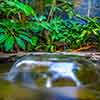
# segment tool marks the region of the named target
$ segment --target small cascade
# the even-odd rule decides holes
[[[48,66],[50,63],[49,62],[45,62],[44,60],[44,62],[31,60],[23,60],[19,62],[18,60],[12,67],[10,71],[9,73],[8,71],[8,74],[5,78],[5,79],[13,81],[15,79],[19,72],[28,72],[37,65],[44,65]]]
[[[41,87],[47,87],[45,88],[64,86],[62,87],[69,86],[77,86],[75,87],[83,86],[87,84],[90,84],[96,80],[97,80],[97,76],[95,72],[96,72],[95,69],[92,63],[87,63],[87,61],[85,60],[81,61],[78,59],[68,60],[69,58],[64,59],[62,58],[50,58],[49,56],[47,60],[43,60],[45,57],[41,59],[33,59],[31,54],[31,56],[27,56],[23,57],[17,61],[15,63],[12,67],[8,74],[5,78],[7,80],[13,82],[17,82],[17,81],[23,84],[28,87],[34,88]],[[92,78],[90,77],[92,74]],[[83,63],[84,61],[84,65]],[[92,65],[93,67],[91,67]]]
[[[76,71],[80,70],[79,66],[76,65],[72,62],[61,62],[59,63],[60,62],[52,64],[52,66],[50,66],[50,70],[51,72],[55,72],[56,73],[53,77],[53,79],[56,79],[60,77],[63,78],[70,78],[75,82],[77,86],[80,86],[81,84],[74,72],[76,69]]]

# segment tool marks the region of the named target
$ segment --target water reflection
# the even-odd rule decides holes
[[[64,87],[60,88],[56,87],[57,88],[52,88],[46,89],[48,88],[43,88],[33,89],[22,86],[21,84],[15,83],[14,84],[10,82],[0,79],[0,100],[96,100],[96,96],[93,92],[88,89],[84,88],[68,87]]]

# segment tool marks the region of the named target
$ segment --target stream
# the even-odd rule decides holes
[[[9,62],[3,63],[5,62],[0,62],[0,68],[1,66],[0,75],[0,100],[100,100],[100,85],[99,87],[100,82],[99,77],[100,77],[98,68],[96,64],[92,61],[84,57],[73,55],[55,55],[57,54],[49,55],[37,55],[39,54],[34,55],[30,54],[32,55],[29,55],[21,57],[14,62]]]

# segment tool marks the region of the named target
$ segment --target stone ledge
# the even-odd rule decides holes
[[[90,58],[94,60],[99,60],[100,62],[100,52],[56,52],[52,53],[46,52],[26,52],[28,53],[24,52],[21,52],[17,53],[10,53],[0,54],[0,59],[3,59],[11,57],[19,57],[32,54],[33,55],[45,55],[43,54],[52,55],[56,54],[59,55],[61,54],[66,55],[76,55]]]

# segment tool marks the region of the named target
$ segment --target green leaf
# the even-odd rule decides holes
[[[14,37],[13,36],[9,36],[5,42],[4,46],[6,51],[12,50],[14,46]]]
[[[99,29],[94,29],[92,30],[95,36],[96,34],[98,37],[99,33],[99,31],[98,33]]]
[[[23,40],[22,40],[18,37],[15,38],[18,45],[21,49],[25,49],[25,44]]]
[[[79,37],[81,38],[85,36],[87,32],[88,31],[84,30]]]
[[[28,16],[32,14],[34,17],[35,13],[34,10],[29,6],[22,3],[18,1],[15,2],[16,4],[15,3],[16,7],[17,7],[24,11],[26,16]]]
[[[30,37],[29,39],[29,37],[22,34],[17,35],[24,40],[25,40],[30,43],[32,44],[32,41]]]
[[[7,1],[6,3],[11,6],[17,7],[17,8],[22,10],[25,14],[26,16],[33,15],[34,16],[36,14],[34,10],[29,6],[23,3],[22,3],[17,0],[15,2],[11,1]]]
[[[21,34],[28,36],[31,35],[27,32],[22,32]]]
[[[41,22],[41,24],[40,25],[47,30],[52,31],[51,28],[50,24],[47,22]]]
[[[94,29],[93,31],[94,35],[97,35],[98,37],[98,31],[97,33]]]
[[[51,36],[52,41],[53,41],[57,38],[57,34],[54,32]]]
[[[0,34],[0,44],[4,42],[8,37],[8,35],[2,34]]]
[[[2,33],[6,31],[4,29],[0,27],[0,33]]]
[[[33,23],[31,28],[33,32],[39,32],[43,30],[43,28],[40,24],[39,22],[35,22]]]
[[[35,46],[37,45],[38,38],[36,36],[32,36],[32,45]]]

